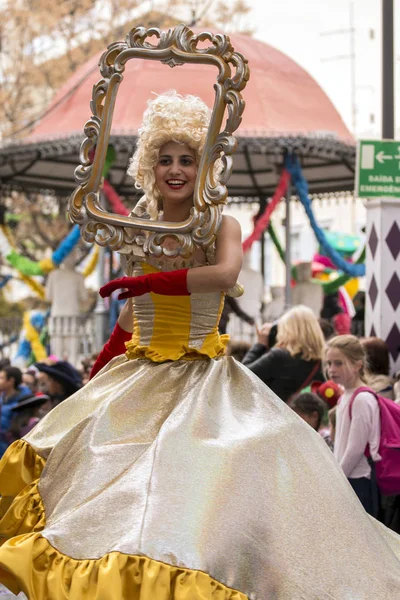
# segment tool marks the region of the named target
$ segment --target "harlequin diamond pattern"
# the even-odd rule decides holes
[[[385,291],[386,291],[387,296],[392,305],[394,310],[396,310],[400,302],[400,281],[396,273],[394,273]]]
[[[394,361],[396,361],[399,355],[400,351],[400,332],[396,324],[394,324],[386,340],[388,345],[390,354],[391,354]]]
[[[368,243],[369,246],[372,254],[372,257],[375,258],[375,254],[377,249],[378,243],[378,238],[374,225],[372,225]]]
[[[392,226],[386,238],[386,242],[391,253],[394,259],[396,260],[398,255],[400,251],[400,230],[398,226],[396,220]]]
[[[370,333],[370,337],[377,337],[376,332],[374,326],[375,325],[372,325]]]
[[[377,299],[378,293],[378,289],[374,275],[372,277],[370,286],[368,292],[372,307],[373,309],[374,307]]]

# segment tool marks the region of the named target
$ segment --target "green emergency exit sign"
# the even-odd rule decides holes
[[[359,143],[357,156],[356,185],[356,192],[359,197],[369,198],[378,197],[392,197],[400,199],[400,141],[384,140],[360,140]]]

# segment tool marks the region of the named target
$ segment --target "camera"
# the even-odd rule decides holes
[[[270,349],[275,345],[277,340],[278,326],[278,320],[277,320],[272,323],[272,325],[268,335],[268,348]]]

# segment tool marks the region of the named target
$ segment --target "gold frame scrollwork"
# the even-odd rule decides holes
[[[118,251],[134,243],[144,246],[144,252],[159,256],[163,255],[188,257],[193,251],[194,245],[208,249],[213,243],[220,223],[222,208],[228,194],[226,185],[232,170],[232,155],[238,145],[232,134],[240,125],[245,104],[241,94],[249,78],[248,61],[239,53],[234,51],[228,36],[206,32],[196,34],[183,24],[166,31],[153,28],[138,27],[131,30],[124,41],[111,44],[101,57],[100,64],[101,79],[94,87],[90,105],[93,116],[84,125],[85,138],[80,147],[80,164],[75,171],[75,178],[79,185],[71,196],[68,209],[70,219],[81,226],[82,236],[86,240]],[[99,202],[99,190],[111,129],[113,113],[119,85],[122,81],[126,63],[135,57],[159,61],[173,67],[187,63],[198,63],[217,66],[218,72],[215,88],[215,99],[204,149],[201,158],[194,194],[194,205],[189,218],[179,223],[150,220],[135,216],[126,217],[104,211]],[[163,248],[162,243],[167,236],[172,236],[178,240],[178,247],[174,250]],[[215,162],[221,159],[222,167],[216,177]],[[151,232],[147,235],[137,235],[138,230]],[[222,123],[227,109],[225,128],[221,131]],[[97,150],[92,161],[91,151],[95,145]],[[158,43],[154,44],[147,40],[155,36]],[[206,47],[197,48],[200,42],[206,42]]]

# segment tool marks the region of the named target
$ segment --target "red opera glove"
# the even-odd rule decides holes
[[[176,296],[191,295],[187,288],[187,276],[188,268],[167,272],[160,272],[134,277],[124,277],[111,281],[100,288],[99,294],[104,298],[111,295],[116,289],[127,288],[128,291],[119,294],[118,299],[124,299],[143,295],[150,292],[163,295],[172,295]]]
[[[132,333],[126,331],[120,327],[117,322],[108,341],[104,346],[92,368],[89,379],[92,379],[113,357],[126,353],[125,342],[131,341]]]

